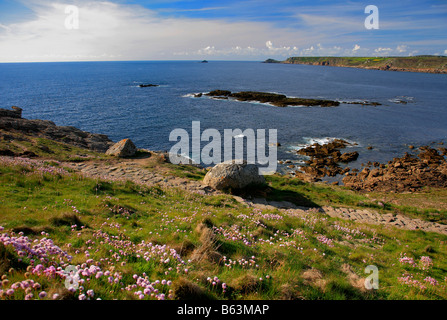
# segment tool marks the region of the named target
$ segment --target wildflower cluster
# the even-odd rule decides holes
[[[21,167],[30,173],[35,172],[42,174],[57,175],[67,175],[70,173],[62,167],[59,167],[60,163],[61,162],[53,161],[54,166],[43,161],[26,158],[16,157],[10,157],[0,156],[0,163],[4,166],[11,166],[9,167],[16,166]]]
[[[56,245],[54,243],[51,239],[45,237],[31,241],[28,237],[23,235],[23,231],[18,234],[19,235],[4,233],[0,235],[0,243],[6,246],[12,246],[20,257],[30,259],[31,265],[38,261],[47,265],[53,262],[62,262],[70,261],[72,257]],[[47,236],[49,235],[43,231],[42,235]],[[2,226],[0,230],[4,230]]]
[[[224,266],[230,269],[235,268],[233,267],[239,266],[243,268],[243,269],[254,268],[259,268],[259,266],[256,262],[256,258],[253,256],[247,260],[247,259],[242,258],[237,260],[234,260],[225,256],[223,258],[223,262]]]

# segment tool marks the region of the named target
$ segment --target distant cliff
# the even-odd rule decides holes
[[[284,61],[279,61],[272,59],[267,59],[264,63],[302,64],[314,65],[358,68],[380,70],[417,72],[434,73],[447,73],[447,57],[443,56],[416,56],[412,57],[291,57]]]

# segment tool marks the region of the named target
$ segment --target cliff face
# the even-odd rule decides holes
[[[289,64],[301,64],[314,65],[358,68],[379,70],[398,71],[433,73],[447,73],[447,57],[439,56],[416,56],[414,57],[292,57],[278,63]],[[277,61],[269,61],[273,59],[267,59],[266,63],[277,63]]]
[[[114,144],[106,135],[92,133],[83,131],[74,127],[68,126],[57,126],[54,122],[45,120],[30,120],[22,118],[22,109],[16,107],[12,107],[12,110],[0,109],[0,136],[3,136],[7,133],[22,133],[36,137],[40,137],[65,143],[78,147],[99,152],[106,152],[110,146]]]

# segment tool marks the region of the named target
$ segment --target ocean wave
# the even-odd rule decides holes
[[[396,96],[395,98],[389,99],[387,100],[390,102],[401,104],[411,103],[414,102],[414,97],[408,96]]]
[[[343,140],[349,143],[347,147],[360,146],[358,142],[350,140],[350,139],[335,137],[303,137],[303,143],[293,144],[288,147],[291,153],[292,152],[300,150],[306,148],[315,144],[323,145],[328,144],[336,140]]]

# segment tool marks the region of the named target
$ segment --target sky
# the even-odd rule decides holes
[[[89,61],[160,60],[243,60],[260,61],[270,58],[282,60],[292,56],[386,56],[447,55],[447,0],[402,0],[396,1],[370,0],[366,1],[308,0],[143,0],[0,0],[0,62]],[[373,11],[364,9],[369,5],[375,6]]]

